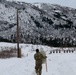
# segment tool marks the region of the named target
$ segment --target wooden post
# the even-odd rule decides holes
[[[17,11],[17,57],[20,58],[21,58],[21,49],[19,49],[19,25],[18,14],[18,8]]]

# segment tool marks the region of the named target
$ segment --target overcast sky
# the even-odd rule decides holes
[[[30,3],[40,2],[47,3],[55,4],[59,4],[63,6],[68,6],[69,7],[76,8],[76,0],[12,0],[15,1],[22,1]]]

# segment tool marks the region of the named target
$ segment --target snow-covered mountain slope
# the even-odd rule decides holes
[[[45,44],[53,46],[60,46],[62,45],[67,46],[71,46],[76,45],[76,9],[71,8],[67,7],[63,7],[58,5],[53,4],[37,3],[33,4],[21,2],[11,2],[8,1],[4,2],[0,2],[0,38],[3,40],[4,39],[14,42],[16,42],[16,25],[17,27],[16,18],[17,12],[16,8],[20,8],[18,15],[19,13],[19,29],[20,35],[19,33],[20,38],[20,42],[28,43],[39,44]]]

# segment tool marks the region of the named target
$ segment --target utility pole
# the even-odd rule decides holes
[[[17,57],[20,58],[21,58],[21,49],[19,47],[19,21],[18,12],[18,8],[17,11]]]

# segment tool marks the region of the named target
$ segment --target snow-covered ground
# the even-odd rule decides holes
[[[34,69],[35,63],[34,59],[35,49],[37,48],[41,49],[39,48],[43,48],[46,52],[47,58],[47,64],[48,70],[46,73],[46,69],[45,64],[43,64],[42,75],[76,75],[76,52],[72,53],[61,53],[49,54],[50,50],[54,49],[53,48],[46,46],[37,45],[27,44],[20,44],[20,45],[22,52],[23,56],[22,58],[18,58],[16,57],[4,59],[0,59],[0,75],[35,75],[35,71]],[[16,47],[16,44],[8,43],[0,43],[0,47]]]

